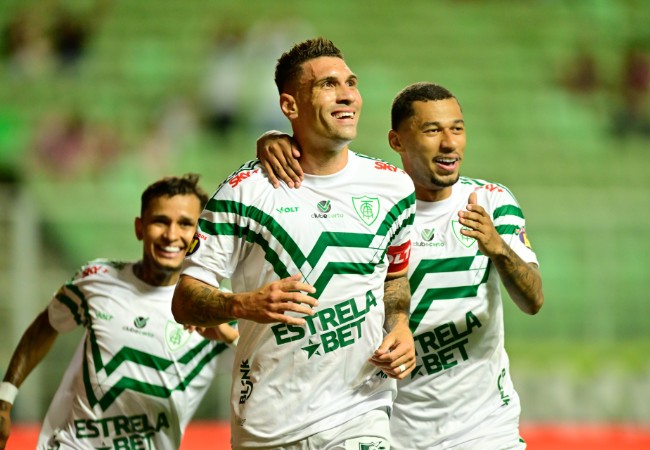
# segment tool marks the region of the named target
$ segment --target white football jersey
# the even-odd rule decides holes
[[[253,446],[270,446],[296,441],[345,422],[349,419],[376,408],[390,407],[395,392],[395,383],[367,362],[384,338],[384,282],[389,268],[407,264],[410,247],[410,234],[415,208],[414,187],[411,180],[401,169],[373,158],[348,151],[348,165],[336,174],[325,176],[306,175],[301,188],[296,190],[283,185],[277,190],[272,187],[256,160],[247,163],[221,185],[201,216],[195,248],[185,261],[184,273],[217,287],[223,278],[231,278],[233,292],[252,291],[272,281],[300,273],[304,281],[314,286],[319,304],[305,326],[262,324],[245,320],[237,321],[241,335],[235,355],[231,402],[233,444]]]
[[[196,333],[190,333],[174,320],[171,311],[171,301],[175,285],[154,287],[134,276],[132,263],[95,260],[86,265],[66,284],[60,288],[48,306],[50,322],[57,331],[66,332],[78,326],[86,327],[85,337],[77,350],[50,406],[39,437],[38,449],[58,448],[59,443],[73,448],[94,449],[134,448],[163,449],[179,448],[183,432],[212,381],[217,365],[217,356],[227,348],[225,344],[207,340]]]
[[[538,263],[526,236],[524,215],[514,197],[503,185],[462,177],[453,187],[450,198],[436,202],[417,201],[416,218],[412,236],[412,251],[409,268],[409,278],[412,296],[410,326],[413,331],[417,355],[417,367],[405,380],[398,382],[398,392],[391,420],[391,429],[394,449],[438,449],[475,429],[490,415],[501,414],[511,417],[516,443],[518,426],[519,402],[510,378],[508,357],[505,351],[502,302],[499,277],[496,269],[489,259],[480,253],[476,241],[461,234],[458,212],[466,209],[470,193],[476,192],[479,205],[485,208],[502,238],[524,261]]]

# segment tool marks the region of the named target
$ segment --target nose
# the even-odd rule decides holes
[[[451,150],[451,151],[455,150],[456,146],[456,137],[453,132],[449,129],[444,129],[442,135],[441,143],[440,147],[443,149]]]
[[[178,225],[174,223],[172,223],[167,226],[164,233],[164,237],[170,242],[172,242],[179,238],[180,234],[180,229]]]
[[[339,88],[337,94],[338,99],[338,103],[343,103],[341,104],[349,105],[355,102],[360,96],[358,90],[355,86],[350,86],[346,84],[342,84]]]

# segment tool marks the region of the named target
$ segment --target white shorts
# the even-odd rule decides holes
[[[257,449],[263,448],[267,450],[390,450],[389,438],[390,434],[388,412],[384,409],[376,409],[368,412],[341,425],[310,436],[302,440],[288,444],[270,447],[253,447]],[[234,450],[243,450],[250,447],[233,447]]]
[[[454,438],[447,440],[441,448],[448,450],[526,450],[526,444],[519,434],[519,408],[511,404],[507,414],[498,409],[484,419],[481,424],[468,433],[465,433],[462,437]]]

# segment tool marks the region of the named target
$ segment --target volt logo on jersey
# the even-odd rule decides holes
[[[370,197],[365,195],[361,197],[352,197],[352,201],[355,211],[361,220],[369,226],[375,222],[379,215],[380,203],[378,197]]]

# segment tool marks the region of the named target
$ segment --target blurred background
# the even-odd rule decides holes
[[[440,83],[459,96],[469,133],[463,174],[505,184],[516,194],[526,216],[528,234],[541,262],[547,304],[536,317],[525,316],[506,300],[506,339],[515,385],[523,400],[522,422],[647,424],[650,419],[650,300],[647,287],[650,264],[650,239],[644,230],[650,218],[650,4],[644,0],[531,0],[527,1],[417,0],[357,2],[344,1],[184,0],[1,0],[0,5],[0,338],[0,376],[4,373],[19,337],[58,287],[84,262],[99,257],[124,260],[139,259],[141,248],[132,231],[142,189],[162,175],[198,172],[209,192],[243,162],[254,157],[256,136],[271,128],[288,131],[288,123],[280,113],[273,78],[275,60],[296,41],[323,34],[341,48],[351,69],[359,76],[364,105],[358,136],[351,149],[400,164],[387,143],[390,105],[395,94],[409,83],[426,80]],[[40,421],[81,334],[61,335],[52,352],[24,384],[13,412],[16,421]],[[217,380],[196,419],[227,419],[228,375]]]

